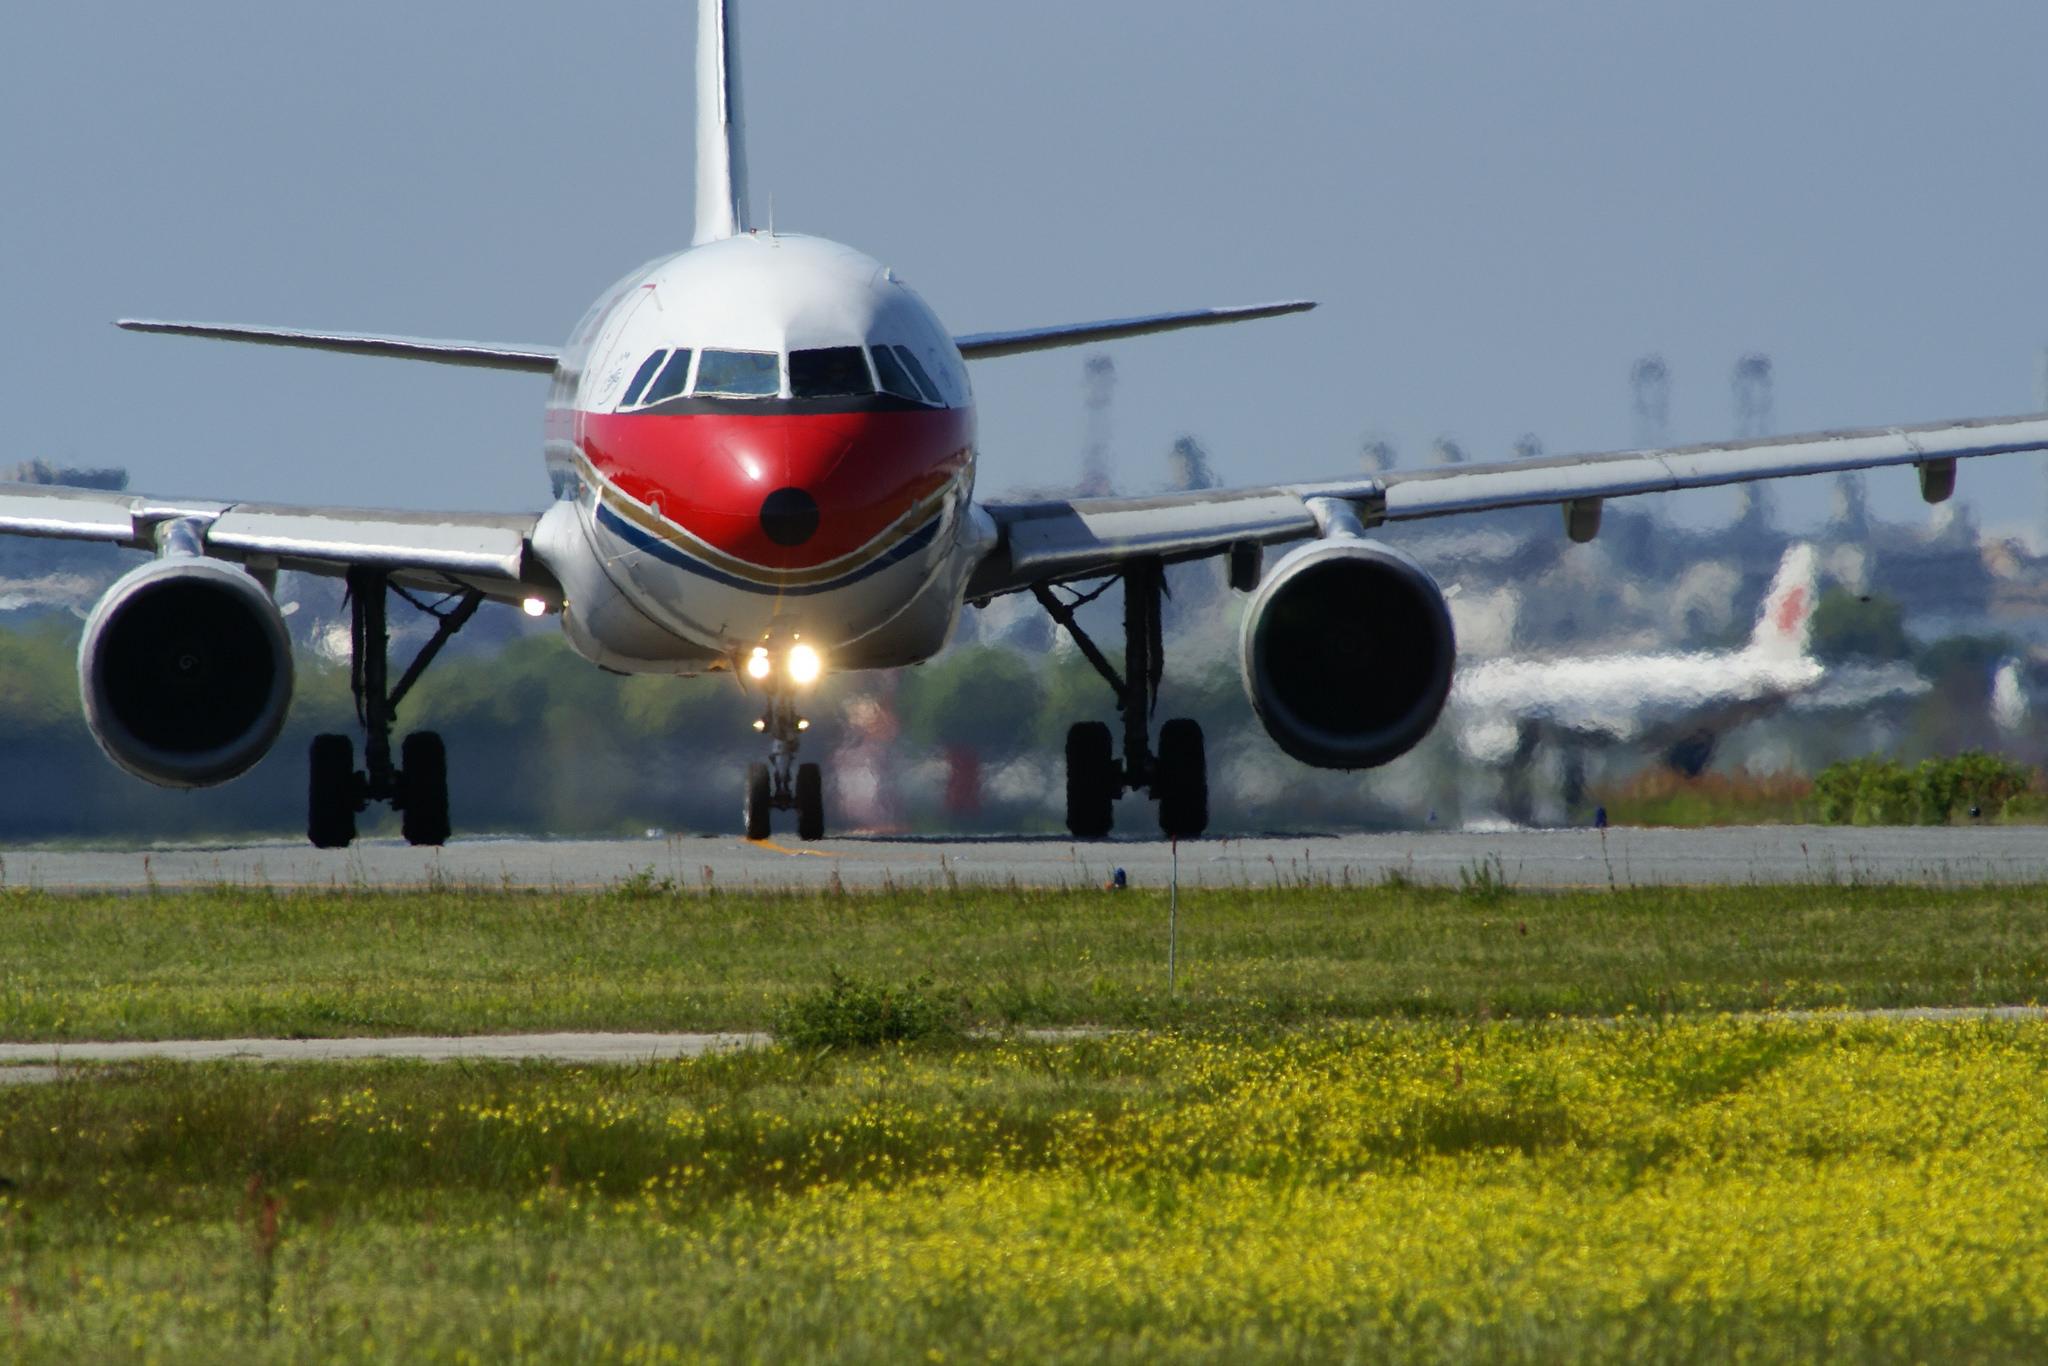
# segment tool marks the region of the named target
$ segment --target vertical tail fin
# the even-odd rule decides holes
[[[697,96],[695,246],[748,231],[747,182],[737,49],[730,0],[699,0],[696,84]]]
[[[1810,544],[1796,541],[1787,549],[1765,599],[1750,644],[1752,650],[1782,657],[1795,657],[1807,653],[1817,590],[1817,554]]]

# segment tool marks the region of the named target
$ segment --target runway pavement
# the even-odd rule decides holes
[[[757,844],[734,837],[681,836],[618,840],[458,839],[442,849],[416,849],[394,841],[366,841],[346,851],[321,851],[296,841],[234,847],[0,849],[0,887],[63,890],[254,886],[341,888],[608,888],[637,878],[684,888],[880,888],[979,884],[1045,887],[1102,885],[1121,866],[1136,886],[1161,886],[1169,879],[1173,849],[1159,840],[1072,841],[1064,838],[843,838],[807,843],[781,837]],[[1451,885],[1487,866],[1513,885],[1531,887],[1832,881],[1944,883],[2048,881],[2048,829],[1988,826],[1944,828],[1767,827],[1716,829],[1523,830],[1233,837],[1188,842],[1178,852],[1182,885],[1265,885],[1306,881],[1375,882],[1394,877]]]

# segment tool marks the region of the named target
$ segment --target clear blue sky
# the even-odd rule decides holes
[[[2048,8],[2035,0],[1716,3],[1114,3],[771,0],[742,12],[756,216],[845,240],[897,266],[959,331],[1302,295],[1324,303],[1309,317],[1117,345],[1116,443],[1125,484],[1150,482],[1175,435],[1195,432],[1234,482],[1348,471],[1365,431],[1388,433],[1411,463],[1443,432],[1484,457],[1533,430],[1556,452],[1628,443],[1627,368],[1658,349],[1674,370],[1673,436],[1708,439],[1731,429],[1728,369],[1748,349],[1775,358],[1779,430],[2027,411],[2048,322],[2048,182],[2038,144]],[[128,465],[146,491],[414,506],[538,507],[541,379],[124,335],[107,324],[123,313],[553,342],[607,282],[689,236],[692,11],[690,0],[569,6],[518,1],[81,4],[13,6],[0,47],[0,301],[12,432],[0,455]],[[1082,441],[1079,352],[978,364],[985,491],[1072,470]],[[2032,459],[2011,457],[1964,471],[1963,493],[1991,523],[2036,526],[2048,512],[2048,481]],[[1873,480],[1880,513],[1917,516],[1907,474]],[[1815,488],[1779,497],[1793,521],[1823,505]]]

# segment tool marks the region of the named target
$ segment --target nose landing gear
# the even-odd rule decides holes
[[[817,840],[825,834],[821,769],[817,763],[795,763],[802,732],[809,724],[799,716],[795,698],[783,690],[769,692],[766,710],[757,727],[771,739],[770,761],[748,766],[743,814],[746,837],[752,841],[769,838],[771,811],[796,811],[798,838],[807,841]]]
[[[1121,675],[1077,623],[1074,610],[1108,589],[1109,582],[1071,601],[1061,601],[1045,584],[1033,585],[1032,592],[1041,605],[1071,635],[1085,657],[1116,693],[1123,728],[1123,755],[1120,761],[1113,755],[1110,727],[1100,722],[1082,722],[1069,729],[1066,747],[1066,801],[1068,829],[1076,838],[1099,838],[1111,832],[1114,799],[1127,792],[1144,790],[1157,802],[1161,831],[1171,839],[1194,838],[1205,832],[1209,818],[1204,737],[1198,722],[1184,718],[1170,719],[1160,727],[1156,754],[1151,743],[1151,721],[1164,664],[1160,606],[1164,585],[1164,564],[1156,559],[1131,562],[1124,570],[1125,667]]]
[[[346,575],[351,612],[351,684],[365,736],[365,770],[355,770],[353,742],[344,734],[316,735],[310,747],[307,832],[312,845],[322,848],[347,847],[357,836],[356,816],[374,801],[388,801],[400,812],[402,834],[413,845],[442,845],[450,836],[446,753],[442,738],[435,732],[416,732],[404,738],[397,765],[392,762],[391,738],[396,709],[444,645],[467,622],[484,600],[480,591],[468,590],[451,606],[433,606],[414,599],[380,570],[356,567]],[[387,588],[436,618],[436,631],[395,685],[388,685]]]

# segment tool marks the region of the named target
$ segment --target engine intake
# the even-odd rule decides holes
[[[1297,549],[1276,564],[1249,604],[1242,637],[1242,672],[1249,699],[1269,734],[1289,755],[1316,767],[1354,769],[1383,765],[1414,747],[1432,728],[1450,691],[1455,658],[1454,631],[1444,596],[1432,578],[1412,558],[1382,544],[1340,534]]]
[[[108,758],[134,775],[163,786],[194,787],[222,783],[248,770],[270,749],[283,723],[293,690],[293,654],[280,611],[265,589],[238,566],[182,555],[141,566],[116,582],[99,601],[86,625],[79,656],[80,684],[87,724]]]

